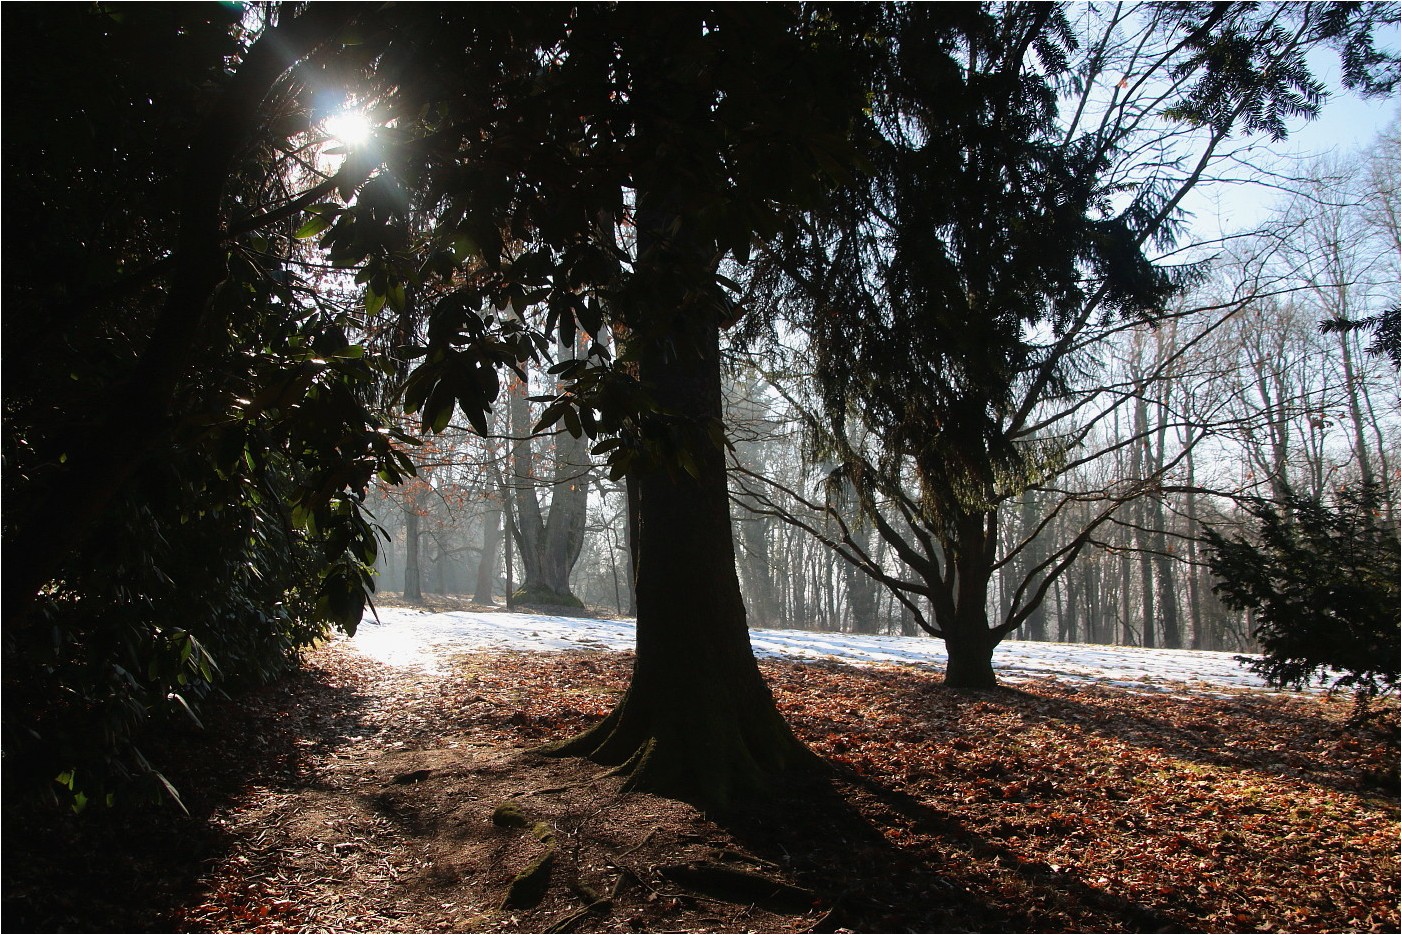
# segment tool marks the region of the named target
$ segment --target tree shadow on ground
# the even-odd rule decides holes
[[[997,818],[997,788],[973,806],[932,796],[923,770],[974,769],[959,742],[972,725],[1017,734],[1099,735],[1218,767],[1262,769],[1254,746],[1202,750],[1201,719],[1226,736],[1289,733],[1278,717],[1315,718],[1309,728],[1335,738],[1338,724],[1301,706],[1284,716],[1234,699],[1195,701],[1135,695],[1131,706],[1114,692],[1035,685],[1024,691],[952,692],[930,677],[843,669],[843,692],[818,668],[769,666],[810,743],[821,749],[837,736],[860,757],[860,770],[834,759],[827,779],[796,781],[767,804],[708,819],[682,803],[618,792],[621,781],[582,761],[541,760],[524,749],[583,728],[627,677],[625,656],[490,654],[456,666],[451,680],[367,669],[354,657],[333,652],[283,682],[207,712],[207,731],[175,730],[147,753],[169,769],[191,811],[135,805],[80,818],[6,808],[5,927],[15,931],[269,930],[269,919],[249,915],[275,900],[298,903],[275,921],[285,930],[434,930],[591,931],[603,926],[641,931],[1044,931],[1185,930],[1219,915],[1216,905],[1199,906],[1172,875],[1156,879],[1174,892],[1100,888],[1092,872],[1042,864]],[[805,906],[716,898],[684,877],[689,866],[743,868],[817,895]],[[538,907],[503,911],[502,894],[548,845],[534,833],[543,821],[556,843],[555,875]],[[936,754],[907,769],[881,758],[904,743]],[[491,817],[506,801],[520,806],[526,825],[502,828]],[[1113,835],[1125,861],[1138,860],[1139,831]],[[283,878],[293,880],[277,894],[246,892],[250,881]],[[1241,860],[1258,865],[1266,852],[1247,849]],[[383,868],[385,879],[372,890],[365,881]]]
[[[812,779],[793,786],[763,806],[738,811],[719,820],[724,827],[755,853],[783,866],[821,897],[830,910],[814,931],[1046,931],[1181,930],[1182,923],[1135,902],[1093,888],[1048,866],[1026,863],[1009,849],[888,784],[861,777],[843,766],[834,764],[831,779]],[[1007,867],[1006,879],[970,879],[965,868],[953,866],[965,855]],[[1020,908],[1009,911],[1009,884],[1027,895]],[[900,844],[887,836],[899,827]],[[985,893],[1000,892],[996,905]]]
[[[1157,751],[1180,760],[1233,771],[1253,771],[1275,777],[1300,780],[1331,791],[1397,799],[1397,708],[1395,702],[1366,724],[1348,726],[1345,713],[1332,718],[1321,707],[1297,704],[1295,698],[1271,694],[1233,697],[1229,699],[1176,697],[1162,705],[1147,704],[1130,707],[1110,703],[1114,695],[1095,689],[1076,689],[1059,686],[1033,694],[1013,688],[999,689],[1032,701],[1030,718],[1059,722],[1072,729]]]
[[[216,817],[251,787],[290,788],[300,781],[309,760],[345,743],[367,701],[355,688],[331,684],[315,669],[294,672],[276,684],[242,693],[205,709],[203,731],[187,723],[168,723],[150,732],[140,748],[177,788],[185,811],[171,799],[150,789],[127,789],[110,808],[91,806],[81,816],[24,801],[10,801],[16,790],[8,790],[4,809],[4,930],[20,932],[179,931],[173,912],[197,892],[203,876],[227,854],[232,840]]]

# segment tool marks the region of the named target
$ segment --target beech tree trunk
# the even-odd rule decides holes
[[[567,434],[557,434],[554,439],[554,478],[549,482],[550,500],[548,511],[541,505],[540,492],[547,483],[536,474],[534,446],[530,437],[531,420],[525,392],[513,392],[509,403],[514,436],[512,500],[515,506],[515,532],[524,574],[521,592],[523,601],[552,604],[580,604],[570,589],[570,574],[582,551],[587,503],[588,446],[586,439],[576,439]]]
[[[410,503],[405,510],[405,575],[403,589],[403,601],[422,602],[420,550],[420,517],[415,503]]]
[[[477,567],[475,589],[473,599],[476,603],[491,604],[501,558],[500,547],[502,532],[502,511],[496,508],[485,516],[483,522],[484,529],[481,556]]]

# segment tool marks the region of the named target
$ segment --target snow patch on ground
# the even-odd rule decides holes
[[[353,639],[357,650],[382,663],[442,674],[445,658],[456,653],[487,650],[549,651],[574,650],[624,651],[634,648],[634,621],[512,613],[432,612],[403,608],[381,608],[378,621],[368,613]],[[1001,680],[1012,683],[1052,678],[1065,682],[1106,684],[1155,691],[1267,688],[1264,682],[1235,661],[1235,653],[1147,649],[1098,645],[1006,641],[995,651],[994,666]],[[757,656],[815,660],[829,659],[858,664],[892,664],[942,668],[946,661],[943,641],[926,637],[879,636],[793,630],[751,629],[751,641]]]

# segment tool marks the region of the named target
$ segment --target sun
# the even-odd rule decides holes
[[[359,147],[369,142],[374,128],[369,118],[361,112],[347,110],[332,115],[323,122],[324,131],[336,141],[348,147]]]

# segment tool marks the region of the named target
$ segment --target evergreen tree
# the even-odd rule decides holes
[[[1399,540],[1397,526],[1383,515],[1384,495],[1376,485],[1342,488],[1332,503],[1291,493],[1281,505],[1262,500],[1251,508],[1256,523],[1247,536],[1228,537],[1211,528],[1205,532],[1212,572],[1220,579],[1213,589],[1228,606],[1251,611],[1263,656],[1241,659],[1274,686],[1300,688],[1317,679],[1356,690],[1364,699],[1397,686],[1402,662],[1402,627],[1399,623],[1402,595],[1399,590]]]
[[[988,616],[990,584],[1005,561],[999,541],[1006,505],[1058,475],[1079,440],[1075,429],[1048,438],[1037,422],[1051,400],[1066,405],[1074,381],[1098,367],[1085,341],[1089,322],[1154,321],[1187,276],[1151,262],[1150,249],[1175,242],[1179,205],[1224,139],[1239,131],[1283,136],[1287,117],[1316,113],[1323,93],[1303,59],[1311,45],[1340,46],[1350,67],[1344,81],[1389,83],[1389,64],[1372,54],[1371,31],[1393,11],[1382,9],[1165,5],[1145,10],[1139,43],[1154,48],[1155,74],[1173,84],[1166,115],[1205,139],[1197,164],[1126,185],[1126,154],[1142,148],[1172,150],[1175,129],[1149,129],[1164,104],[1110,106],[1101,122],[1062,112],[1064,102],[1088,101],[1106,66],[1099,47],[1077,60],[1077,39],[1066,8],[1053,4],[895,6],[887,8],[890,43],[873,99],[880,130],[868,173],[799,236],[770,249],[751,289],[810,336],[818,401],[808,415],[813,461],[836,465],[826,475],[833,502],[855,491],[868,519],[910,572],[894,576],[843,542],[838,551],[889,587],[925,629],[947,642],[949,685],[992,687],[992,650],[1031,618],[1051,585],[1089,539],[1088,529],[1054,548],[1027,573],[1001,619]],[[1113,101],[1131,80],[1118,74]]]

